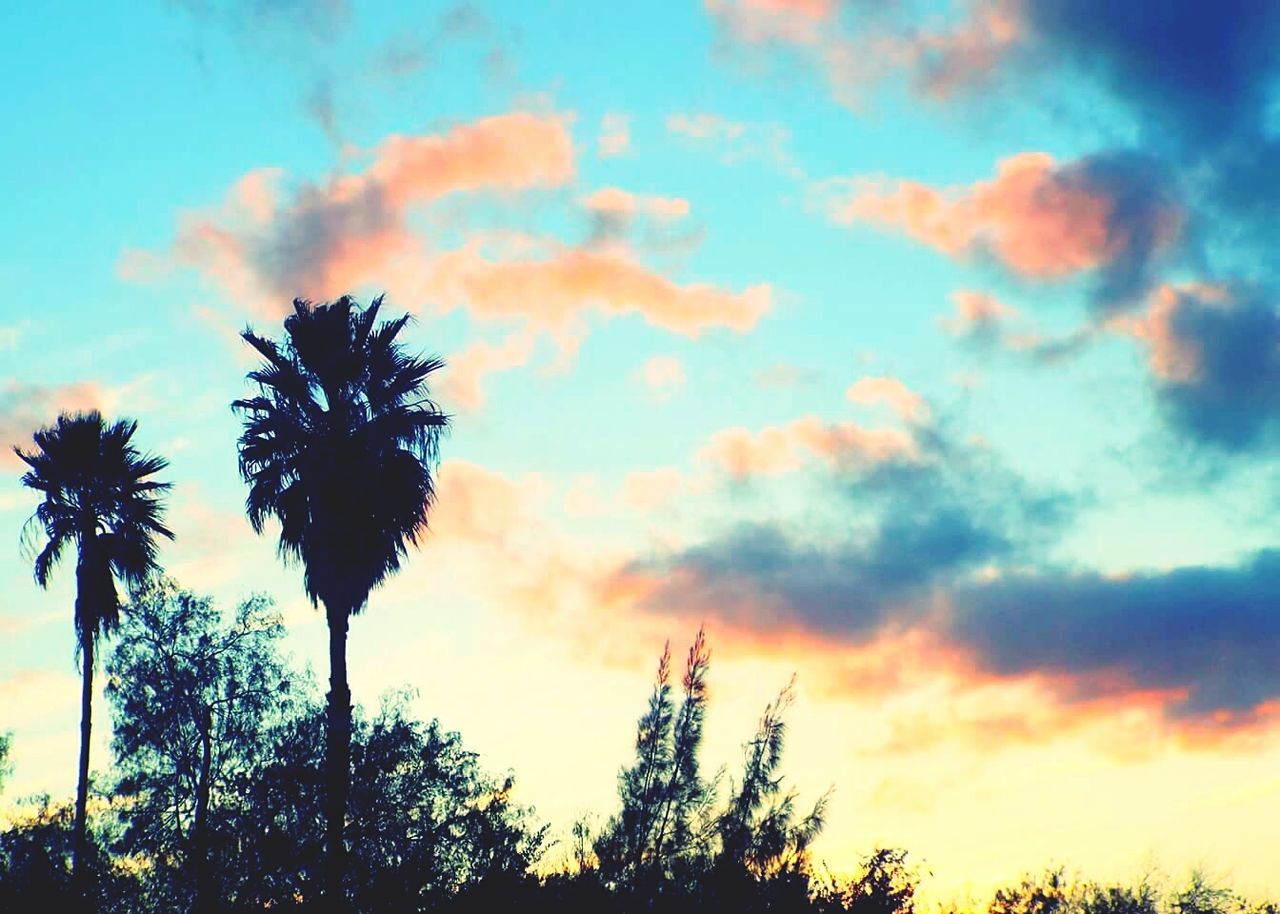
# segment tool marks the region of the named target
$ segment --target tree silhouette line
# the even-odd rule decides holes
[[[348,624],[424,535],[434,501],[440,439],[451,421],[430,396],[427,382],[443,360],[409,353],[398,339],[410,317],[380,320],[381,297],[364,307],[347,296],[325,305],[295,299],[280,343],[246,328],[242,336],[262,360],[247,376],[257,393],[231,404],[242,420],[238,469],[248,488],[245,511],[256,533],[278,521],[280,558],[301,567],[306,594],[325,614],[329,636],[329,683],[323,702],[309,670],[295,670],[279,651],[282,619],[266,595],[245,599],[227,619],[210,599],[184,589],[159,568],[158,541],[175,535],[164,523],[167,460],[136,449],[134,420],[107,421],[98,411],[61,415],[15,452],[28,467],[21,481],[42,496],[21,537],[42,588],[68,550],[76,554],[74,625],[82,677],[78,780],[72,808],[47,796],[28,798],[0,837],[0,914],[23,911],[188,912],[310,911],[379,914],[434,911],[769,912],[913,914],[921,873],[900,849],[876,849],[841,879],[816,865],[811,846],[825,825],[829,793],[804,810],[781,774],[791,683],[764,710],[735,776],[699,767],[712,654],[703,630],[695,636],[675,685],[669,644],[660,656],[652,692],[637,725],[634,760],[618,774],[618,809],[600,827],[577,821],[562,865],[549,866],[550,828],[514,799],[514,777],[486,773],[458,735],[412,716],[408,691],[385,697],[376,711],[352,705],[346,662]],[[1255,905],[1199,876],[1177,891],[1071,881],[1060,870],[995,892],[988,914],[1280,914],[1273,905]],[[106,781],[90,780],[91,701],[101,639],[116,639],[105,665],[114,765]],[[11,766],[11,739],[0,734],[0,789]]]

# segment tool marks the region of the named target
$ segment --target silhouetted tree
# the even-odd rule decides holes
[[[78,882],[83,875],[81,861],[86,851],[86,809],[88,788],[94,648],[99,637],[111,632],[118,624],[120,601],[115,578],[138,586],[157,570],[155,536],[174,537],[161,521],[163,513],[162,494],[171,485],[150,479],[169,464],[161,457],[141,454],[131,443],[137,422],[124,420],[108,424],[98,412],[59,415],[55,425],[34,432],[34,450],[14,449],[29,468],[21,483],[42,493],[43,499],[24,528],[23,539],[31,546],[36,528],[46,537],[39,551],[32,547],[35,581],[47,588],[54,568],[69,545],[77,549],[75,627],[82,664],[81,728],[78,783],[74,826],[73,869]]]
[[[116,865],[104,850],[114,838],[114,819],[104,798],[94,796],[94,811],[87,817],[86,826],[95,839],[87,842],[80,864],[85,878],[74,880],[72,866],[75,842],[74,804],[54,802],[47,794],[22,800],[9,815],[8,828],[0,833],[0,912],[72,911],[86,904],[99,911],[123,914],[156,909],[147,906],[141,868]]]
[[[237,802],[239,782],[261,761],[260,731],[285,712],[289,681],[275,644],[283,632],[279,615],[264,596],[243,601],[227,626],[210,600],[179,589],[172,581],[163,579],[135,591],[107,668],[107,695],[115,710],[113,744],[119,774],[115,795],[130,800],[123,815],[128,825],[122,844],[127,852],[145,854],[158,874],[172,881],[170,910],[185,907],[189,898],[194,912],[216,911],[221,894],[216,872],[236,866],[228,844],[235,838],[217,824],[224,804]]]
[[[619,774],[620,812],[608,821],[594,848],[602,874],[611,885],[652,885],[675,879],[679,870],[699,866],[706,857],[714,793],[699,775],[698,759],[707,699],[706,676],[711,658],[704,631],[699,631],[688,653],[681,682],[683,695],[678,711],[672,699],[669,644],[664,647],[648,709],[639,722],[636,740],[636,762]]]
[[[901,849],[879,848],[864,859],[857,874],[845,881],[832,879],[814,893],[813,906],[816,914],[913,914],[920,878],[918,872],[907,864],[907,852]]]
[[[11,749],[11,745],[12,733],[0,734],[0,793],[3,792],[5,781],[11,773],[11,764],[9,760],[9,756]]]
[[[330,679],[327,730],[326,878],[331,904],[339,908],[344,875],[344,823],[348,790],[351,707],[346,665],[346,640],[350,616],[362,610],[372,589],[397,570],[409,544],[415,544],[425,530],[434,494],[433,470],[439,437],[448,420],[428,395],[426,378],[444,364],[440,359],[409,356],[396,339],[410,317],[378,323],[381,296],[363,311],[349,296],[321,306],[295,299],[293,313],[284,321],[285,339],[281,345],[247,330],[241,335],[266,362],[247,376],[258,386],[258,395],[232,404],[245,418],[240,443],[240,472],[250,488],[245,507],[254,529],[261,533],[269,516],[280,520],[279,550],[284,557],[302,561],[307,596],[324,604],[329,630]]]
[[[782,792],[783,781],[778,772],[785,740],[784,712],[793,700],[794,677],[762,714],[755,737],[745,745],[743,774],[726,809],[719,818],[718,827],[721,843],[719,864],[760,877],[767,877],[786,871],[798,871],[806,867],[808,847],[825,826],[825,814],[829,793],[821,796],[808,814],[796,822],[795,791]]]
[[[541,854],[547,829],[533,824],[532,811],[513,802],[513,779],[494,779],[481,770],[474,754],[465,750],[458,735],[411,717],[403,694],[387,699],[371,720],[355,709],[351,742],[353,769],[347,830],[351,841],[349,872],[352,899],[359,911],[404,914],[436,908],[467,887],[497,877],[522,877]],[[323,776],[314,751],[324,730],[324,712],[318,707],[274,729],[270,739],[274,751],[243,785],[243,802],[237,806],[237,869],[240,882],[230,894],[238,910],[285,909],[314,898],[327,862],[322,855]]]

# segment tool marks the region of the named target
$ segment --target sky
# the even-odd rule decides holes
[[[385,297],[387,314],[413,313],[405,343],[448,360],[431,392],[450,416],[430,537],[353,622],[348,649],[356,702],[408,685],[419,713],[454,729],[562,835],[580,815],[608,816],[664,642],[679,656],[704,624],[713,650],[704,769],[735,768],[762,708],[796,674],[784,769],[803,801],[835,788],[818,856],[838,872],[880,844],[908,848],[932,898],[978,898],[1024,873],[1059,863],[1108,880],[1202,865],[1249,892],[1280,894],[1274,865],[1280,809],[1280,471],[1280,294],[1273,236],[1280,177],[1280,6],[1243,0],[1141,4],[1068,0],[672,0],[662,3],[366,3],[355,0],[109,0],[0,9],[0,102],[10,139],[0,146],[0,444],[0,690],[0,731],[12,731],[14,771],[4,798],[74,790],[78,717],[71,564],[42,592],[18,537],[35,504],[10,449],[66,409],[137,418],[137,443],[171,460],[166,572],[226,608],[259,591],[278,602],[294,661],[326,675],[325,626],[269,536],[254,536],[244,517],[231,408],[255,362],[237,334],[245,325],[277,338],[293,298]],[[98,694],[93,761],[110,766],[108,708]]]

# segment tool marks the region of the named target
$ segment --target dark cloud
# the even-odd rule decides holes
[[[896,458],[858,469],[843,468],[824,478],[824,498],[837,507],[844,533],[818,542],[778,523],[741,524],[718,537],[680,553],[634,564],[626,573],[656,575],[662,582],[648,602],[653,610],[683,613],[715,612],[738,622],[764,628],[774,626],[808,628],[840,640],[866,642],[881,630],[914,626],[929,610],[933,595],[987,565],[1031,558],[1061,526],[1073,510],[1073,502],[1061,494],[1040,492],[981,450],[958,446],[937,430],[918,429],[924,460]]]
[[[1184,143],[1196,147],[1218,145],[1241,137],[1260,135],[1273,82],[1280,70],[1280,5],[1262,0],[1224,0],[1210,4],[1199,0],[1165,0],[1157,5],[1099,0],[1026,0],[1025,11],[1036,34],[1050,46],[1096,74],[1152,128],[1170,131]]]
[[[976,653],[983,669],[996,675],[1057,674],[1078,685],[1078,698],[1089,698],[1100,692],[1159,691],[1183,692],[1170,700],[1165,709],[1175,718],[1209,717],[1218,712],[1247,713],[1280,696],[1280,612],[1280,550],[1264,550],[1237,567],[1189,567],[1112,579],[1093,573],[1071,574],[1045,570],[958,589],[946,637]]]
[[[1158,399],[1175,426],[1195,439],[1232,452],[1254,449],[1274,443],[1280,424],[1280,310],[1274,295],[1264,290],[1237,287],[1225,293],[1191,290],[1165,290],[1165,300],[1154,305],[1147,332],[1156,368],[1153,378]]]

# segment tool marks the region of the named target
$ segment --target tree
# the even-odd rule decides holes
[[[0,793],[3,792],[4,783],[6,779],[11,773],[11,764],[9,760],[11,745],[12,733],[0,734]]]
[[[286,712],[290,681],[276,646],[284,628],[269,599],[258,595],[242,602],[227,625],[212,601],[179,589],[172,581],[162,579],[135,592],[108,666],[107,695],[114,708],[113,744],[119,776],[115,794],[130,801],[124,814],[128,826],[122,843],[127,852],[143,855],[169,886],[170,909],[192,896],[194,912],[216,911],[221,894],[217,873],[234,867],[223,805],[237,802],[239,782],[259,764],[264,747],[258,734]]]
[[[34,451],[14,450],[29,467],[21,483],[44,494],[43,499],[24,528],[23,537],[34,557],[34,578],[41,587],[49,586],[53,569],[69,545],[77,548],[75,626],[82,663],[81,734],[74,830],[73,875],[81,883],[86,849],[86,810],[88,793],[94,648],[99,637],[113,632],[119,621],[120,600],[115,579],[139,586],[158,569],[155,536],[174,537],[164,525],[162,495],[171,485],[150,478],[168,466],[166,459],[141,453],[130,443],[138,424],[130,419],[107,423],[98,411],[59,415],[55,425],[34,432]],[[37,552],[32,535],[38,528],[46,538]]]
[[[269,517],[280,521],[279,550],[284,558],[303,563],[305,589],[313,604],[324,603],[329,632],[330,681],[326,747],[326,812],[327,894],[333,907],[341,907],[344,866],[344,821],[349,787],[351,706],[346,666],[346,642],[350,617],[364,607],[371,591],[399,568],[401,560],[425,532],[435,492],[433,475],[439,437],[449,421],[427,394],[426,378],[444,364],[439,358],[408,355],[396,339],[410,317],[378,323],[381,296],[363,311],[350,297],[317,306],[299,298],[284,323],[285,339],[281,345],[247,330],[241,336],[265,361],[247,377],[258,386],[258,395],[232,403],[245,422],[240,442],[240,473],[249,487],[245,508],[253,528],[261,534]]]
[[[540,855],[547,830],[533,823],[532,811],[514,802],[512,777],[497,779],[484,772],[456,733],[444,731],[436,721],[425,723],[410,716],[405,692],[387,698],[372,718],[354,708],[351,742],[354,775],[346,825],[351,843],[348,871],[352,898],[359,911],[394,914],[433,910],[467,888],[494,879],[522,877]],[[230,910],[291,909],[300,899],[311,899],[328,863],[322,857],[323,776],[315,750],[323,735],[325,713],[319,706],[307,708],[271,730],[262,763],[243,781],[230,830],[237,837],[234,884],[228,893]]]
[[[757,877],[769,877],[783,872],[803,870],[807,863],[808,848],[823,828],[830,791],[819,798],[810,812],[797,822],[795,806],[796,793],[782,791],[782,779],[777,773],[781,761],[786,729],[783,714],[794,698],[794,677],[761,715],[755,737],[744,746],[744,769],[735,794],[719,818],[720,864]]]
[[[608,823],[594,847],[603,876],[613,885],[633,885],[673,879],[680,859],[698,858],[706,853],[707,813],[715,794],[699,775],[698,758],[707,699],[706,678],[711,658],[704,631],[699,631],[688,653],[681,683],[683,695],[678,711],[672,699],[669,643],[663,650],[648,708],[637,727],[636,762],[619,775],[619,793],[623,808]]]

